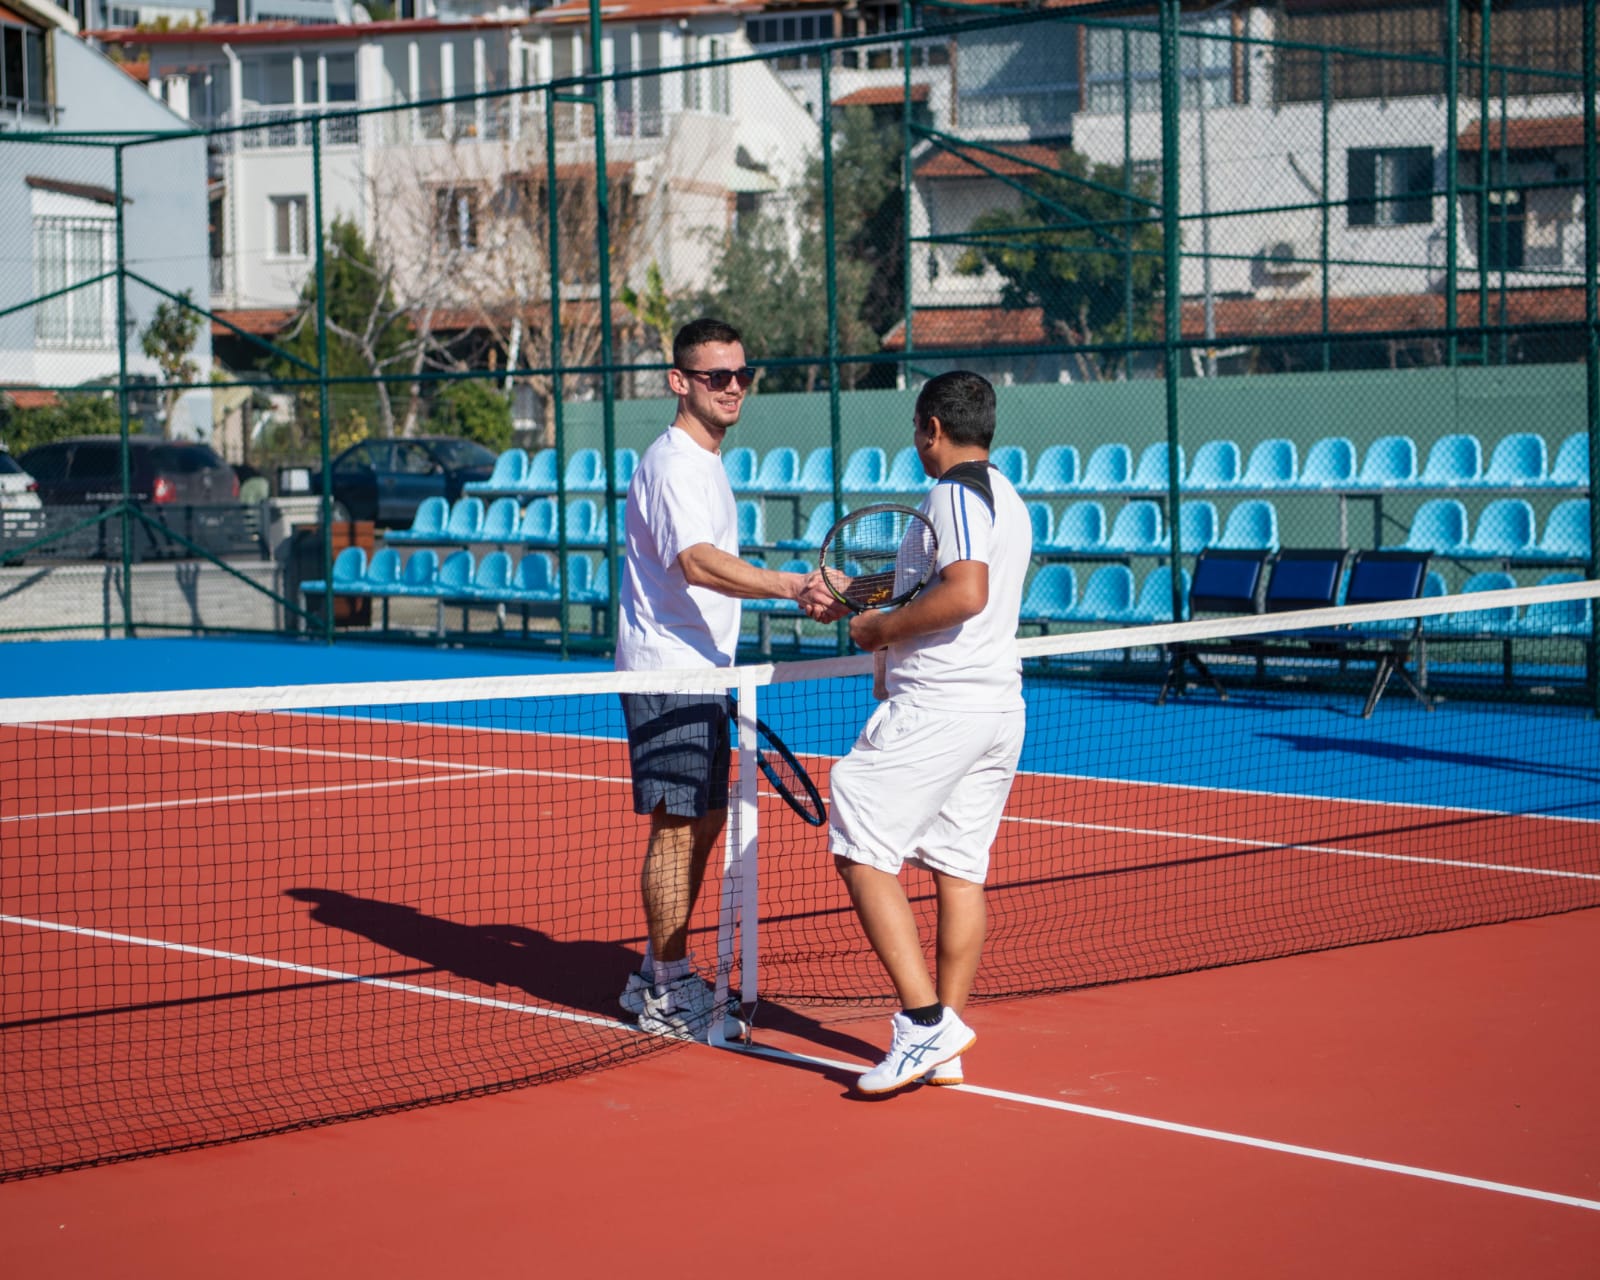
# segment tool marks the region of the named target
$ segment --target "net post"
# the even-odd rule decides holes
[[[727,1007],[736,936],[741,977],[740,1002],[747,1010],[757,1002],[757,870],[759,853],[757,739],[757,683],[752,672],[743,672],[735,688],[737,704],[738,780],[727,829],[719,920],[716,995],[718,1008]],[[708,1041],[715,1046],[725,1045],[724,1018],[717,1017],[708,1030]]]

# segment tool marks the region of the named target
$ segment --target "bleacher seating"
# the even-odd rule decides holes
[[[1427,462],[1414,481],[1419,488],[1449,489],[1478,483],[1482,475],[1482,452],[1480,443],[1475,436],[1468,434],[1448,434],[1436,440],[1429,451]]]
[[[449,502],[442,496],[430,496],[421,502],[408,529],[400,530],[391,530],[385,535],[388,542],[420,542],[441,540],[450,514]]]
[[[1550,468],[1547,478],[1547,484],[1553,487],[1588,487],[1590,479],[1590,457],[1587,433],[1578,432],[1570,435],[1563,441]]]
[[[1547,471],[1547,452],[1544,437],[1534,433],[1517,433],[1505,437],[1495,446],[1481,482],[1486,487],[1536,486],[1545,482]]]
[[[812,511],[800,537],[779,540],[772,544],[781,549],[816,551],[820,547],[825,536],[834,523],[848,512],[848,508],[841,507],[836,514],[832,502],[820,502]]]
[[[991,452],[990,461],[1017,489],[1025,488],[1028,483],[1028,455],[1026,449],[1019,445],[1001,445]]]
[[[1139,499],[1130,501],[1118,511],[1101,549],[1107,552],[1125,555],[1163,555],[1170,549],[1165,539],[1160,508],[1154,500]]]
[[[1253,448],[1240,480],[1240,488],[1262,490],[1288,489],[1296,486],[1298,479],[1298,451],[1293,441],[1283,438],[1263,440]]]
[[[1202,499],[1189,499],[1181,502],[1179,519],[1179,546],[1184,555],[1195,554],[1209,546],[1216,545],[1219,534],[1219,520],[1217,508],[1211,501]]]
[[[793,492],[798,488],[799,472],[798,452],[790,446],[779,446],[767,451],[761,458],[755,487],[762,492]]]
[[[472,542],[480,538],[486,510],[482,498],[470,494],[458,499],[452,507],[439,541],[454,543]]]
[[[1532,506],[1525,500],[1518,498],[1499,498],[1488,503],[1480,513],[1472,535],[1463,554],[1470,559],[1510,559],[1526,557],[1536,551],[1535,520]]]
[[[887,472],[886,455],[882,448],[875,446],[866,446],[855,449],[847,459],[841,479],[841,490],[852,493],[882,493],[885,487]]]
[[[1109,493],[1127,489],[1132,481],[1132,456],[1130,447],[1121,443],[1106,443],[1096,447],[1091,453],[1076,488],[1085,492]]]
[[[498,455],[490,476],[486,481],[470,481],[463,484],[462,488],[465,493],[497,494],[521,488],[527,477],[529,457],[523,449],[514,447],[503,451]]]
[[[1295,484],[1298,489],[1331,489],[1354,485],[1358,475],[1356,450],[1352,441],[1343,437],[1323,437],[1314,442],[1307,453],[1304,466]]]
[[[1587,562],[1591,556],[1590,499],[1568,499],[1558,504],[1549,515],[1535,552],[1527,558],[1545,561],[1568,561]]]
[[[1025,483],[1019,491],[1026,494],[1057,495],[1075,488],[1078,479],[1079,453],[1074,446],[1066,444],[1054,444],[1047,447],[1035,462]]]
[[[738,446],[723,451],[722,462],[732,488],[736,493],[757,488],[758,460],[755,451],[747,446]]]
[[[1570,636],[1587,639],[1591,634],[1592,618],[1592,602],[1588,600],[1574,600],[1536,603],[1527,607],[1513,629],[1519,636],[1538,637]],[[1582,573],[1570,572],[1549,573],[1540,579],[1539,585],[1552,585],[1582,580]]]
[[[1032,528],[1032,543],[1035,551],[1051,546],[1053,530],[1053,511],[1049,504],[1041,501],[1033,500],[1025,502],[1026,508],[1029,514]]]
[[[1238,485],[1241,477],[1241,454],[1238,444],[1231,440],[1219,439],[1205,442],[1197,449],[1189,470],[1186,485],[1190,489],[1209,491],[1231,488]]]
[[[1021,624],[1038,626],[1042,634],[1048,631],[1050,623],[1073,620],[1073,607],[1076,601],[1076,572],[1070,564],[1050,563],[1042,566],[1036,571],[1026,590],[1020,611],[1019,620]]]
[[[1167,443],[1163,441],[1146,447],[1141,453],[1131,481],[1130,487],[1138,491],[1166,491],[1169,483],[1169,451]],[[1183,446],[1179,445],[1177,452],[1178,471],[1181,478],[1184,470],[1185,458]]]
[[[481,541],[501,543],[515,540],[518,536],[522,512],[515,497],[496,497],[487,508],[479,535]]]
[[[1455,498],[1434,498],[1425,502],[1418,508],[1406,537],[1398,549],[1414,551],[1426,551],[1442,556],[1463,557],[1467,554],[1468,532],[1468,519],[1465,505]]]
[[[1240,503],[1230,512],[1222,533],[1215,543],[1218,548],[1276,550],[1279,544],[1277,513],[1273,502],[1265,499],[1251,499]]]
[[[1368,446],[1357,475],[1356,487],[1363,489],[1381,489],[1398,486],[1410,486],[1417,478],[1417,452],[1415,442],[1408,436],[1392,435],[1377,438]]]
[[[803,493],[818,493],[831,492],[833,483],[833,455],[831,447],[822,446],[812,450],[807,456],[794,487]]]
[[[1147,624],[1172,621],[1172,568],[1168,563],[1154,568],[1144,577],[1131,617],[1125,620],[1134,624]],[[1188,618],[1188,600],[1190,589],[1190,576],[1187,570],[1181,570],[1179,579],[1180,591],[1180,621]]]
[[[1068,504],[1054,523],[1053,532],[1046,549],[1052,552],[1076,553],[1095,553],[1103,550],[1107,527],[1104,507],[1099,501],[1083,499]],[[1041,549],[1036,542],[1035,551],[1040,553]]]
[[[913,494],[931,487],[934,482],[924,471],[920,458],[914,446],[905,446],[896,453],[889,467],[885,482],[885,490],[892,494]]]
[[[1427,634],[1475,637],[1513,634],[1517,616],[1516,606],[1498,606],[1490,608],[1424,618],[1423,629]],[[1502,571],[1481,571],[1468,577],[1461,587],[1461,595],[1485,591],[1513,589],[1517,583],[1510,573]]]

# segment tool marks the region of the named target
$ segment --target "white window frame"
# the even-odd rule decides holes
[[[115,220],[109,215],[40,214],[34,216],[34,257],[35,297],[46,295],[107,272],[114,259]],[[113,280],[103,280],[99,284],[74,290],[37,306],[35,318],[35,339],[38,346],[54,348],[105,349],[115,345]],[[52,233],[60,233],[62,254],[55,258],[49,252]],[[90,262],[86,250],[93,250],[96,261]]]
[[[310,257],[309,214],[309,197],[303,194],[289,195],[274,195],[269,198],[271,229],[272,259],[279,261],[302,261]],[[288,211],[287,228],[280,225],[280,213],[283,209]],[[287,246],[280,233],[287,229]]]

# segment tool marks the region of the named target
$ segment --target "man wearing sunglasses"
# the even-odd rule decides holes
[[[625,561],[621,581],[616,667],[620,671],[732,666],[740,632],[742,599],[794,599],[812,619],[831,621],[843,612],[818,576],[758,568],[740,558],[734,495],[721,463],[723,437],[737,422],[754,376],[736,328],[706,317],[678,331],[667,381],[679,404],[672,424],[643,454],[629,487],[625,510]],[[715,1012],[712,987],[692,970],[687,951],[688,928],[711,852],[721,837],[727,814],[730,737],[728,698],[720,693],[623,695],[636,812],[651,818],[641,888],[650,941],[643,969],[631,976],[619,1002],[646,1032],[703,1040]],[[726,1034],[737,1036],[743,1031],[732,1018]]]

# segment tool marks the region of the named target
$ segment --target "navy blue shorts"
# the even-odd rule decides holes
[[[635,812],[648,815],[662,805],[669,816],[698,819],[711,810],[727,809],[730,762],[730,717],[728,696],[720,693],[662,694],[619,694],[627,727]]]

